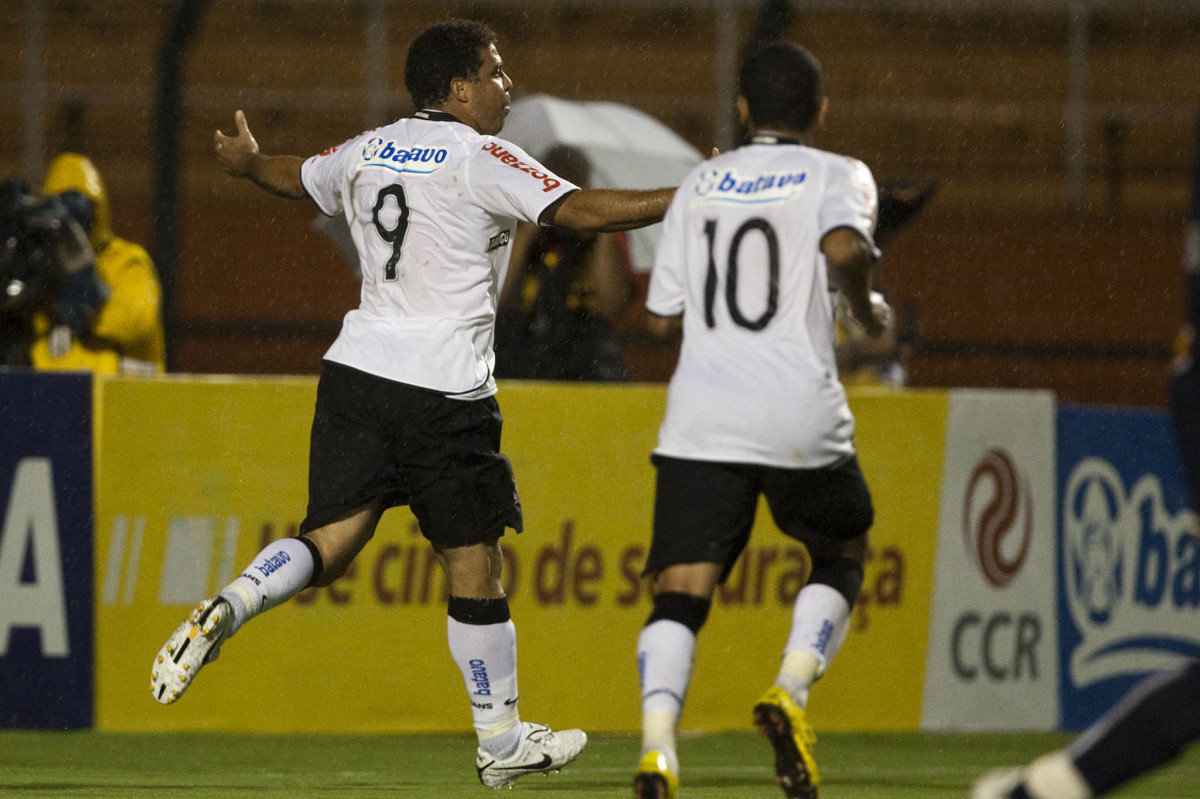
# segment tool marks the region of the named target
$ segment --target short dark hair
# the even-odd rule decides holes
[[[747,101],[751,119],[757,127],[779,126],[798,131],[808,130],[816,120],[822,97],[820,62],[808,50],[797,44],[786,40],[775,40],[760,47],[745,59],[739,77],[739,92]]]
[[[480,52],[496,42],[496,34],[486,25],[476,21],[453,19],[437,23],[426,29],[415,38],[409,47],[405,68],[405,84],[417,109],[438,105],[449,96],[451,81],[455,78],[473,79],[483,62]]]

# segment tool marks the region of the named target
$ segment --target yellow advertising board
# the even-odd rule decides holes
[[[161,706],[150,697],[149,674],[153,654],[196,601],[217,591],[271,539],[295,533],[306,503],[308,436],[316,384],[315,379],[110,379],[98,380],[96,564],[97,620],[97,727],[106,730],[405,731],[468,731],[471,721],[462,680],[447,651],[443,576],[407,509],[390,510],[350,572],[331,587],[305,593],[246,625],[177,705]],[[655,477],[649,458],[665,402],[665,387],[508,383],[499,394],[505,421],[503,448],[513,462],[525,512],[525,533],[505,536],[506,584],[518,633],[522,718],[592,731],[635,731],[640,721],[634,641],[650,609],[649,590],[638,575],[649,538]],[[814,689],[812,714],[820,729],[916,729],[919,719],[946,408],[944,393],[852,394],[862,462],[878,508],[872,556],[851,636],[827,677]],[[720,593],[701,639],[683,727],[708,730],[746,728],[752,703],[774,675],[795,596],[808,569],[802,548],[776,532],[764,505],[746,556]]]
[[[849,637],[827,675],[812,689],[809,714],[818,730],[915,730],[919,725],[934,572],[940,490],[949,395],[943,391],[908,391],[897,393],[882,389],[850,389],[850,405],[856,419],[856,443],[861,464],[872,493],[876,514],[863,588],[853,614]],[[778,650],[784,643],[782,632],[776,639]]]

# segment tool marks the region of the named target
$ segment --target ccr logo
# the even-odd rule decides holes
[[[965,490],[962,515],[964,543],[969,557],[978,567],[987,582],[996,588],[1005,588],[1021,569],[1028,554],[1032,538],[1033,520],[1030,489],[1027,482],[1019,472],[1012,457],[1005,449],[993,448],[986,453],[973,471]]]
[[[964,491],[961,524],[967,559],[977,567],[987,583],[996,589],[1005,589],[1023,568],[1030,550],[1033,534],[1032,494],[1028,482],[1007,450],[993,447],[983,454],[967,481]],[[996,600],[991,608],[962,612],[952,627],[950,646],[951,665],[956,675],[965,682],[980,680],[996,683],[1038,680],[1040,672],[1039,666],[1043,624],[1039,614],[1027,611],[1011,612],[1009,600]]]
[[[1076,686],[1083,687],[1106,678],[1139,674],[1172,667],[1186,657],[1200,657],[1200,637],[1195,633],[1200,605],[1200,542],[1192,533],[1195,515],[1186,508],[1176,515],[1166,509],[1161,481],[1153,472],[1142,475],[1127,493],[1121,475],[1108,461],[1092,457],[1078,461],[1067,482],[1062,505],[1062,545],[1063,585],[1071,618],[1082,639],[1070,657],[1070,673]]]

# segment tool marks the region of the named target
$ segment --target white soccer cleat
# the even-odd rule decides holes
[[[218,657],[220,646],[228,636],[232,618],[232,609],[224,599],[215,597],[203,600],[177,628],[156,656],[152,668],[151,690],[155,699],[164,705],[176,701],[193,681],[201,668]]]
[[[556,772],[574,760],[586,745],[587,735],[580,729],[571,729],[555,732],[545,725],[522,721],[522,740],[515,754],[505,759],[498,759],[481,748],[477,752],[477,770],[480,781],[486,786],[496,789],[511,787],[517,778],[527,774]]]
[[[971,799],[1009,799],[1013,790],[1023,780],[1025,770],[1017,768],[1005,768],[988,772],[975,782],[971,795]]]

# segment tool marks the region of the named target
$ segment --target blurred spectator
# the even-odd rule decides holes
[[[1184,472],[1192,508],[1200,509],[1200,369],[1197,365],[1196,339],[1200,324],[1200,175],[1198,175],[1191,219],[1186,227],[1183,258],[1186,299],[1186,316],[1175,342],[1175,356],[1172,362],[1169,389],[1169,400],[1177,446]],[[1197,170],[1200,171],[1200,152],[1197,156]]]
[[[514,235],[513,248],[497,314],[495,375],[500,378],[593,381],[620,381],[628,378],[620,343],[611,323],[628,308],[634,293],[634,279],[621,234],[583,234],[562,228],[543,228],[521,222]],[[543,163],[551,171],[580,186],[589,186],[591,167],[584,152],[562,144],[549,151]]]
[[[86,309],[95,307],[104,299],[95,272],[95,254],[86,233],[59,198],[38,198],[26,181],[11,179],[0,183],[0,286],[4,290],[0,300],[0,364],[7,366],[31,366],[31,348],[35,340],[35,320],[80,318]]]
[[[34,313],[31,364],[41,370],[88,370],[102,373],[153,374],[165,371],[165,351],[161,309],[161,285],[148,253],[140,246],[116,236],[111,231],[108,198],[99,173],[90,160],[76,153],[64,153],[55,158],[48,168],[43,189],[46,197],[55,197],[85,231],[95,255],[95,269],[78,272],[76,277],[64,281],[53,309]]]
[[[875,234],[876,245],[882,249],[886,247],[897,233],[908,225],[923,209],[940,187],[937,181],[892,180],[879,182],[879,208]]]

